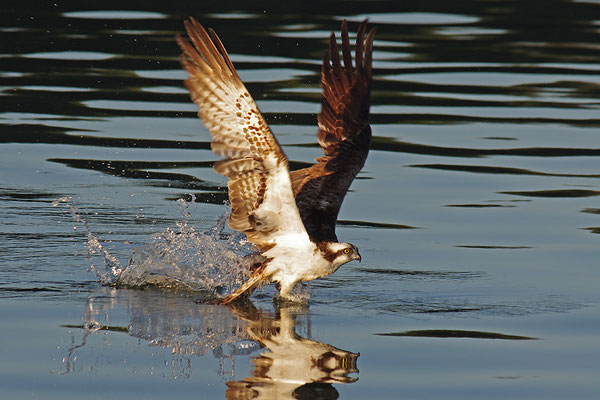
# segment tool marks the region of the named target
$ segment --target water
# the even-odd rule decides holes
[[[555,1],[354,2],[235,4],[166,4],[123,8],[123,3],[103,2],[102,8],[68,1],[43,5],[26,1],[4,6],[0,18],[0,103],[0,216],[0,312],[3,361],[0,365],[0,393],[7,398],[80,398],[193,396],[203,398],[454,398],[593,399],[600,391],[596,376],[600,370],[600,274],[598,270],[600,120],[598,110],[600,7],[597,1]],[[319,110],[319,62],[329,34],[345,16],[352,32],[365,16],[376,26],[372,119],[374,141],[367,165],[353,184],[341,210],[338,237],[359,246],[364,262],[347,264],[331,276],[301,289],[308,306],[273,304],[274,287],[266,285],[253,296],[253,304],[231,309],[207,302],[244,277],[230,275],[246,248],[241,237],[220,225],[226,212],[225,181],[213,172],[207,132],[183,88],[174,34],[183,32],[182,21],[190,15],[216,30],[295,169],[317,157],[315,113]]]

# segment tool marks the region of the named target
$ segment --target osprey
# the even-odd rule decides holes
[[[199,116],[212,135],[212,151],[223,158],[214,165],[215,171],[228,177],[229,200],[231,204],[230,227],[245,234],[247,238],[260,252],[251,266],[251,276],[242,286],[221,300],[220,304],[227,304],[245,293],[249,294],[261,283],[278,282],[281,297],[287,297],[298,282],[311,280],[332,274],[342,265],[353,260],[362,260],[357,247],[351,244],[338,242],[335,230],[338,212],[348,188],[365,163],[371,142],[371,129],[368,122],[369,114],[374,28],[365,36],[366,20],[359,25],[355,49],[355,67],[353,64],[346,20],[341,25],[342,64],[335,36],[331,33],[328,50],[323,55],[321,82],[323,93],[321,110],[318,116],[318,141],[324,153],[311,167],[289,172],[288,160],[248,91],[238,75],[221,41],[212,29],[208,32],[194,19],[183,22],[192,44],[177,35],[177,41],[183,52],[179,61],[190,76],[184,81],[192,99],[199,107]]]

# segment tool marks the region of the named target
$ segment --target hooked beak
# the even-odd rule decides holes
[[[362,260],[360,253],[357,250],[356,254],[355,259],[359,261],[359,264]]]

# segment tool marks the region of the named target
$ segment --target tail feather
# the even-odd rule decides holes
[[[249,279],[241,286],[233,292],[227,296],[217,302],[217,304],[226,305],[232,302],[241,296],[245,294],[250,295],[258,285],[266,281],[266,277],[264,273],[265,268],[267,264],[263,264],[255,270]]]

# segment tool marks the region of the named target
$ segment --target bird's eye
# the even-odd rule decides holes
[[[343,250],[344,255],[345,254],[349,254],[350,253],[350,249],[346,248]]]

